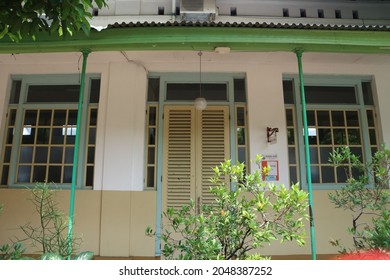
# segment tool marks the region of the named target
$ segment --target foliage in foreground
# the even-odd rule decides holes
[[[261,177],[268,172],[270,167],[260,170],[261,156],[257,156],[258,170],[251,174],[246,174],[244,164],[232,165],[229,159],[213,169],[215,174],[211,180],[213,186],[210,190],[216,200],[210,205],[200,205],[200,212],[193,201],[179,209],[169,208],[164,214],[166,223],[159,238],[163,241],[162,255],[167,259],[195,259],[199,260],[220,259],[230,260],[235,259],[261,259],[259,254],[250,254],[252,250],[261,247],[275,240],[286,241],[295,241],[300,245],[304,245],[305,239],[304,220],[308,218],[306,211],[308,206],[307,193],[299,189],[299,185],[293,185],[288,189],[283,186],[278,186],[263,181]],[[156,234],[150,227],[145,231],[149,235]],[[227,182],[231,182],[236,190],[230,191]]]
[[[29,200],[31,201],[34,207],[34,213],[39,216],[38,224],[33,224],[29,222],[24,225],[20,226],[20,228],[26,237],[18,240],[18,241],[0,246],[0,259],[8,259],[12,260],[23,259],[30,259],[24,256],[26,249],[22,244],[26,242],[32,248],[39,248],[40,258],[47,260],[51,259],[55,260],[64,259],[92,259],[94,253],[87,251],[76,254],[76,250],[80,246],[81,238],[75,236],[69,243],[68,234],[68,218],[59,208],[55,196],[57,190],[51,189],[48,184],[37,183],[30,191],[31,196]]]
[[[389,193],[390,171],[390,151],[384,147],[375,153],[370,162],[364,162],[358,157],[352,153],[349,147],[343,147],[335,150],[331,155],[330,160],[337,168],[344,168],[347,178],[347,184],[339,190],[329,194],[329,198],[336,208],[340,208],[352,213],[352,220],[348,232],[352,235],[354,250],[382,249],[386,250],[390,250],[390,224],[389,215],[390,197]],[[339,240],[332,240],[332,244],[341,248],[341,252],[346,252],[347,248],[343,247]],[[362,222],[362,217],[371,217],[372,221],[372,225]]]
[[[106,0],[18,0],[0,0],[0,39],[6,36],[12,40],[17,42],[23,38],[34,38],[41,31],[47,32],[61,36],[68,34],[69,35],[76,31],[83,30],[85,34],[89,34],[90,26],[88,19],[92,17],[90,12],[94,3],[99,9],[106,5]]]

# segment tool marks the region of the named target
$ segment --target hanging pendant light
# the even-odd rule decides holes
[[[203,97],[202,96],[202,51],[200,51],[198,52],[199,58],[199,66],[200,64],[199,71],[199,97],[196,98],[194,102],[194,105],[196,109],[201,111],[207,108],[207,102],[205,98]]]

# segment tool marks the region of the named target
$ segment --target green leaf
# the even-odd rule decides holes
[[[60,254],[54,253],[46,253],[42,255],[41,255],[40,259],[43,260],[63,260],[62,256],[58,255]]]
[[[94,255],[93,252],[89,251],[85,251],[83,252],[82,252],[76,255],[71,259],[75,260],[92,260]]]

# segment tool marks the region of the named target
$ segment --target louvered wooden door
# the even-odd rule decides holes
[[[229,111],[227,106],[208,106],[206,110],[198,111],[192,106],[173,106],[165,106],[164,113],[163,182],[163,207],[164,211],[169,207],[179,208],[183,205],[187,205],[191,199],[198,203],[210,203],[213,199],[209,192],[210,183],[209,179],[213,176],[213,172],[212,168],[217,165],[225,159],[230,157],[229,150],[229,124],[228,117]]]

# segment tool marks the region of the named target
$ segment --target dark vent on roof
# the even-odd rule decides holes
[[[183,10],[192,11],[202,11],[203,9],[204,4],[204,0],[182,0],[181,2],[182,8]]]
[[[231,14],[230,12],[231,16],[237,16],[237,8],[235,7],[231,7]]]

